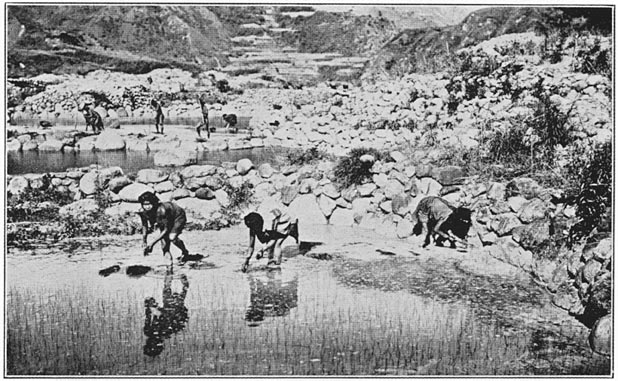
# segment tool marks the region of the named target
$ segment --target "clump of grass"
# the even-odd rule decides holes
[[[312,164],[326,157],[325,152],[321,151],[316,147],[313,147],[306,150],[294,151],[288,153],[287,158],[289,163],[293,165],[299,165]]]
[[[374,148],[353,148],[347,156],[342,157],[338,162],[334,169],[334,174],[336,182],[343,188],[353,185],[359,185],[367,181],[372,176],[371,169],[373,165],[373,161],[362,161],[361,157],[365,155],[371,155],[376,161],[385,159],[387,156],[381,152]]]

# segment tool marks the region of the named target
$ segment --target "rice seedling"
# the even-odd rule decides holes
[[[478,312],[466,303],[438,301],[403,290],[385,291],[369,287],[350,287],[338,281],[327,265],[289,277],[296,270],[288,269],[283,273],[251,275],[255,280],[224,266],[206,271],[185,270],[188,285],[183,303],[188,312],[185,326],[162,339],[162,351],[155,355],[145,355],[145,299],[150,297],[161,303],[165,280],[159,272],[139,278],[129,278],[121,271],[105,277],[80,276],[62,277],[62,268],[50,266],[25,266],[11,265],[9,269],[6,297],[7,349],[7,375],[14,375],[284,375],[387,375],[504,375],[609,373],[609,362],[586,356],[581,346],[568,342],[568,332],[553,332],[516,323],[511,327]],[[75,274],[77,268],[86,269],[86,263],[75,263],[65,269],[65,274]],[[172,291],[179,293],[179,272],[172,279]],[[32,282],[18,282],[25,271],[31,271]],[[50,277],[49,271],[61,273]],[[21,262],[37,260],[21,258]]]

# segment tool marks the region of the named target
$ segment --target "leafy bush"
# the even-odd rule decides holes
[[[578,51],[575,70],[583,73],[592,74],[601,74],[611,79],[612,73],[612,58],[609,49],[602,49],[601,42],[597,37],[592,46],[584,48]]]
[[[326,156],[325,153],[319,150],[315,147],[305,150],[296,150],[288,153],[287,158],[289,163],[293,165],[300,165],[311,164],[316,162],[322,159]]]
[[[42,221],[52,220],[57,217],[58,211],[61,206],[71,203],[73,200],[70,193],[60,192],[55,189],[35,189],[29,188],[19,195],[11,195],[7,201],[7,222]]]
[[[353,148],[347,156],[341,158],[338,162],[334,169],[334,174],[336,181],[341,187],[345,188],[354,184],[360,185],[372,176],[371,169],[373,165],[373,161],[361,161],[361,157],[364,155],[371,155],[377,161],[387,157],[379,151],[373,148]]]
[[[510,125],[503,129],[496,129],[488,139],[487,144],[488,160],[493,163],[500,163],[510,167],[526,167],[530,170],[555,167],[556,150],[557,146],[566,146],[572,142],[572,132],[568,124],[569,113],[562,112],[550,99],[548,95],[542,95],[532,118],[520,119],[512,119]]]
[[[577,206],[576,216],[579,220],[570,230],[569,234],[571,243],[589,236],[594,230],[601,231],[611,231],[612,177],[613,172],[612,147],[610,141],[594,148],[589,157],[584,159],[576,158],[571,167],[573,177],[579,179],[579,187],[571,191],[572,202]]]

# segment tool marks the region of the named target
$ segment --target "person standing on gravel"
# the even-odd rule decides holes
[[[199,138],[201,138],[201,130],[203,126],[206,130],[207,134],[207,138],[210,139],[210,135],[209,120],[208,118],[209,112],[205,94],[203,94],[197,97],[200,104],[200,106],[202,117],[202,121],[196,126],[196,130]]]
[[[155,124],[156,132],[159,133],[163,134],[164,126],[163,127],[164,120],[164,116],[161,104],[154,99],[152,99],[150,103],[151,106],[155,112]],[[159,131],[159,126],[161,127],[160,132]]]

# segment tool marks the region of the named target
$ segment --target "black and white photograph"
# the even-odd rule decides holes
[[[3,378],[189,378],[472,378],[503,377],[614,378],[613,294],[615,4],[611,3],[504,5],[497,3],[365,3],[25,2],[4,2],[4,159]]]

